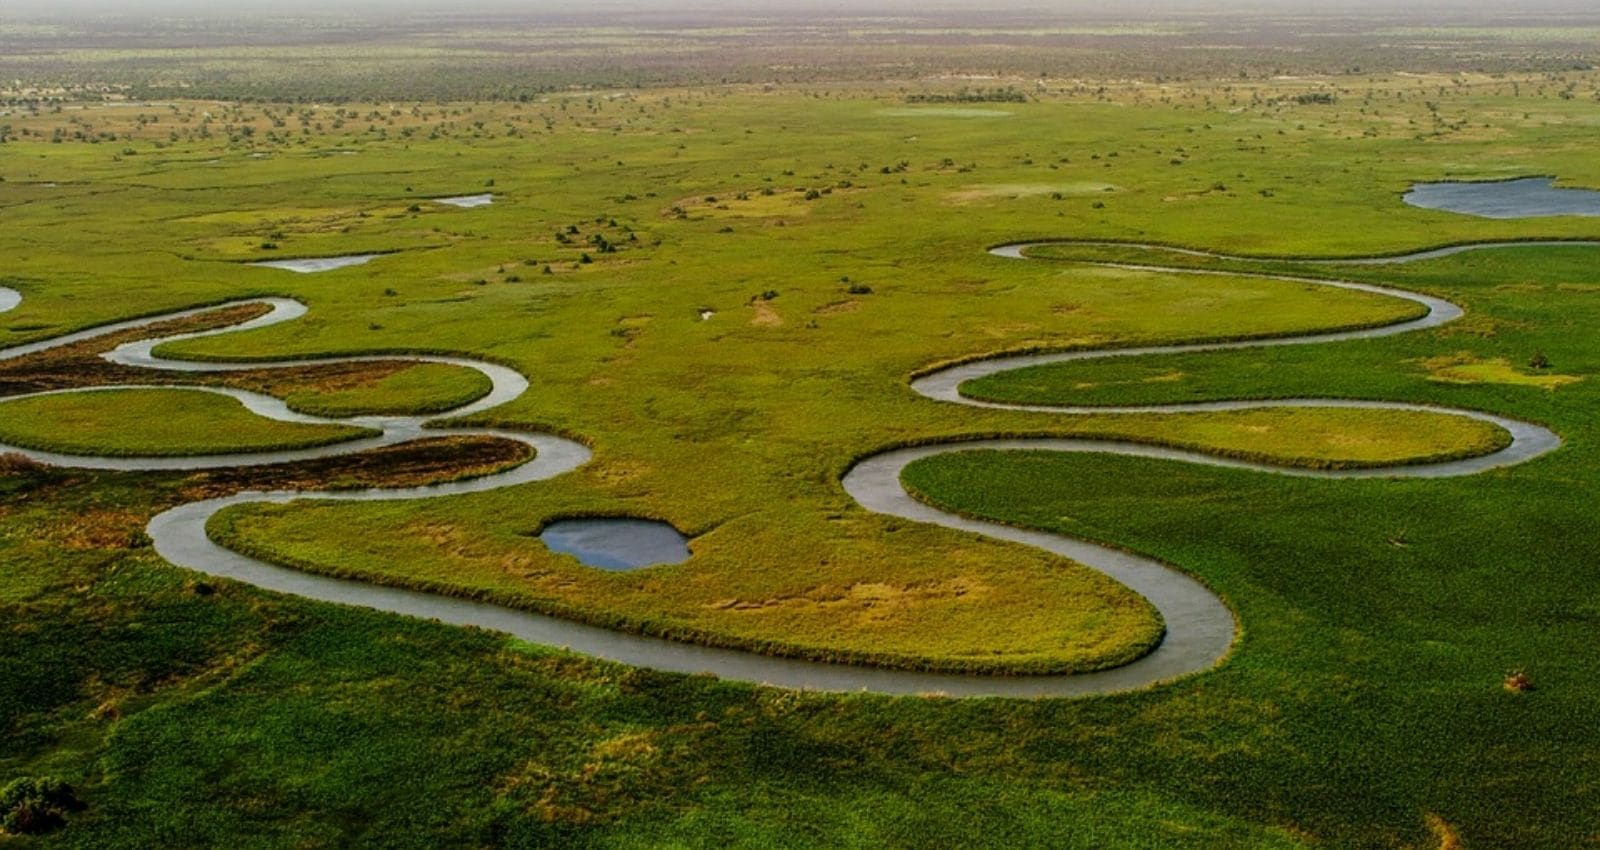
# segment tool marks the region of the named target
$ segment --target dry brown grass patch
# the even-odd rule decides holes
[[[753,312],[750,324],[760,327],[777,327],[784,325],[784,320],[770,302],[763,300],[758,300],[749,305]]]

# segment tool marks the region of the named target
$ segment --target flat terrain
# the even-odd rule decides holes
[[[933,105],[886,88],[727,86],[540,95],[523,102],[225,103],[200,100],[13,110],[0,158],[0,282],[23,296],[0,320],[5,347],[112,321],[253,296],[292,296],[310,309],[294,322],[162,346],[174,358],[256,360],[382,353],[459,354],[516,368],[532,388],[471,424],[565,434],[593,448],[593,460],[568,475],[515,488],[415,503],[249,505],[218,516],[211,533],[233,547],[302,569],[497,601],[630,631],[780,655],[911,668],[1022,674],[1103,669],[1146,653],[1164,629],[1148,603],[1098,573],[1035,550],[865,512],[839,486],[854,460],[895,445],[1002,435],[1075,436],[1153,443],[1308,468],[1384,465],[1484,453],[1505,444],[1498,430],[1442,413],[1332,409],[1068,416],[937,403],[910,391],[911,376],[938,364],[1014,352],[1283,336],[1416,319],[1413,302],[1258,276],[1290,274],[1378,283],[1451,299],[1467,316],[1437,330],[1338,344],[1098,360],[996,375],[964,388],[973,397],[1023,403],[1124,405],[1241,398],[1358,398],[1484,410],[1550,426],[1566,443],[1530,464],[1452,481],[1323,481],[1133,458],[1023,453],[950,454],[913,465],[905,482],[925,500],[973,515],[1084,537],[1160,557],[1211,586],[1238,615],[1240,642],[1221,668],[1147,691],[1075,701],[1007,701],[806,694],[623,668],[483,633],[270,594],[176,569],[152,553],[142,528],[159,510],[223,489],[273,486],[268,468],[234,478],[13,468],[0,477],[0,777],[63,776],[88,804],[40,846],[687,846],[1438,847],[1573,847],[1599,837],[1595,574],[1600,542],[1594,511],[1599,295],[1595,247],[1512,247],[1391,266],[1342,266],[1165,255],[1119,246],[1061,246],[1024,263],[987,255],[990,245],[1036,237],[1164,243],[1261,258],[1371,256],[1470,241],[1600,238],[1600,219],[1488,220],[1404,206],[1412,181],[1542,175],[1597,188],[1595,74],[1562,75],[1365,75],[1229,84],[1046,85],[1017,101]],[[94,453],[261,447],[296,439],[198,393],[154,389],[112,429],[91,394],[0,402],[0,440],[64,440]],[[320,415],[443,411],[486,392],[479,374],[450,366],[374,367],[241,382]],[[553,518],[623,514],[668,521],[691,537],[688,562],[622,573],[592,570],[536,540]],[[372,263],[308,275],[247,265],[258,260],[380,252]],[[9,395],[63,380],[50,364],[6,362]],[[430,200],[482,192],[494,204],[462,210]],[[1535,690],[1506,691],[1510,671],[1525,670]]]
[[[206,392],[172,389],[116,389],[104,391],[35,396],[9,402],[0,413],[0,441],[15,446],[75,454],[166,456],[300,448],[331,444],[371,433],[359,428],[278,422],[253,415],[234,399]]]

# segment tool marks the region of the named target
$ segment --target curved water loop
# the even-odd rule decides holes
[[[1226,656],[1234,640],[1236,621],[1224,602],[1194,578],[1152,559],[1068,537],[957,516],[913,499],[899,482],[906,464],[938,454],[982,449],[1081,452],[1145,457],[1321,478],[1457,476],[1525,461],[1559,447],[1560,438],[1543,426],[1482,412],[1400,403],[1326,399],[1215,402],[1125,407],[1032,406],[982,402],[959,395],[965,380],[1027,366],[1074,360],[1315,343],[1378,337],[1438,326],[1461,316],[1461,308],[1442,299],[1370,284],[1316,278],[1096,262],[1103,266],[1199,275],[1222,274],[1353,289],[1414,301],[1428,310],[1423,317],[1376,328],[1227,342],[1021,355],[959,364],[920,376],[911,383],[916,392],[935,400],[968,405],[1063,413],[1176,413],[1280,407],[1328,406],[1415,410],[1468,417],[1496,425],[1511,433],[1511,444],[1493,453],[1466,459],[1410,466],[1333,470],[1291,468],[1148,445],[1090,439],[1008,439],[948,443],[890,450],[861,459],[843,476],[842,486],[864,509],[1041,548],[1104,573],[1150,601],[1164,619],[1167,633],[1154,650],[1129,664],[1093,673],[1007,677],[919,672],[782,658],[741,650],[714,648],[625,633],[498,605],[312,574],[272,564],[222,547],[207,537],[206,522],[224,507],[310,498],[345,501],[420,499],[480,492],[551,478],[578,467],[590,457],[586,446],[554,435],[481,428],[427,427],[443,417],[482,412],[516,398],[529,389],[526,377],[506,367],[460,357],[392,355],[229,363],[168,360],[153,353],[160,343],[270,326],[305,314],[301,303],[283,298],[250,299],[111,324],[0,351],[1,360],[232,306],[263,304],[271,309],[260,317],[222,328],[126,343],[103,355],[122,365],[158,370],[208,372],[395,360],[443,363],[479,370],[493,382],[489,395],[454,410],[429,416],[371,416],[340,419],[295,414],[280,399],[239,389],[199,388],[237,398],[256,414],[285,421],[366,426],[380,435],[312,449],[169,458],[86,457],[0,446],[4,450],[60,466],[121,470],[178,470],[260,465],[346,454],[432,435],[481,435],[516,440],[536,449],[533,461],[484,477],[414,487],[332,491],[251,491],[177,506],[152,518],[147,529],[157,552],[176,565],[284,593],[504,632],[522,639],[628,664],[794,688],[895,694],[940,693],[956,696],[1048,697],[1099,694],[1134,689],[1209,669]],[[997,256],[1022,259],[1029,248],[1049,244],[1110,245],[1227,258],[1218,254],[1159,246],[1059,241],[1009,244],[990,250]],[[1398,257],[1305,262],[1369,264],[1416,260],[1487,248],[1563,242],[1454,246]],[[17,305],[20,295],[0,288],[0,311]]]

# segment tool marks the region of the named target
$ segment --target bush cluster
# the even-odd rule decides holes
[[[68,814],[83,808],[72,787],[62,780],[49,777],[24,777],[13,781],[0,790],[0,828],[15,834],[37,834],[62,826]]]

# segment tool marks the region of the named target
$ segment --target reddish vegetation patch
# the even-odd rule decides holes
[[[196,316],[160,322],[0,363],[0,398],[43,391],[121,384],[225,385],[281,395],[299,389],[341,390],[379,380],[413,365],[405,361],[341,363],[303,367],[250,370],[220,374],[170,372],[128,367],[106,361],[99,355],[129,341],[232,326],[265,314],[270,308],[259,303],[218,309]],[[494,473],[530,460],[534,450],[524,443],[487,436],[438,436],[355,454],[290,463],[195,472],[182,481],[176,493],[184,501],[218,497],[248,489],[317,490],[321,489],[406,487]],[[138,510],[83,513],[53,533],[59,544],[72,549],[113,549],[139,546],[148,517]],[[35,486],[60,487],[83,481],[14,453],[0,455],[0,477],[28,477]]]
[[[66,549],[80,551],[93,551],[137,548],[143,541],[143,531],[149,517],[134,509],[90,508],[74,514],[72,522],[55,525],[49,533],[56,543]]]
[[[181,480],[177,489],[162,488],[155,504],[125,510],[89,509],[78,512],[70,523],[59,523],[39,530],[39,536],[70,550],[99,550],[138,548],[144,542],[143,531],[151,513],[185,502],[229,495],[244,490],[309,490],[406,487],[491,474],[530,460],[534,450],[524,443],[490,436],[439,436],[350,455],[289,463],[196,472]],[[93,480],[87,474],[69,473],[12,454],[0,454],[0,475],[33,478],[32,495]]]
[[[240,323],[265,314],[269,309],[266,305],[252,304],[218,310],[192,317],[161,322],[145,327],[107,335],[8,361],[0,361],[0,396],[12,396],[48,390],[79,388],[111,384],[142,383],[194,383],[194,378],[178,373],[157,372],[113,364],[101,358],[101,354],[127,342],[159,336],[208,330]]]
[[[0,476],[23,475],[31,474],[43,471],[46,467],[26,456],[15,452],[0,453]]]
[[[490,474],[530,460],[534,450],[524,443],[490,436],[440,436],[421,439],[356,454],[273,465],[205,471],[189,476],[182,492],[186,500],[213,498],[246,489],[277,489],[308,490],[336,488],[378,488],[407,487]]]
[[[230,387],[253,390],[279,397],[302,391],[329,393],[363,388],[416,365],[413,361],[398,360],[331,363],[322,365],[234,373],[223,380]]]
[[[198,316],[172,320],[56,348],[13,360],[0,362],[0,398],[43,391],[123,384],[217,385],[257,391],[281,397],[296,390],[340,391],[372,384],[415,364],[402,360],[328,364],[286,368],[269,368],[213,373],[188,373],[134,368],[111,363],[99,356],[125,342],[232,326],[266,314],[270,308],[258,303],[214,310]]]

